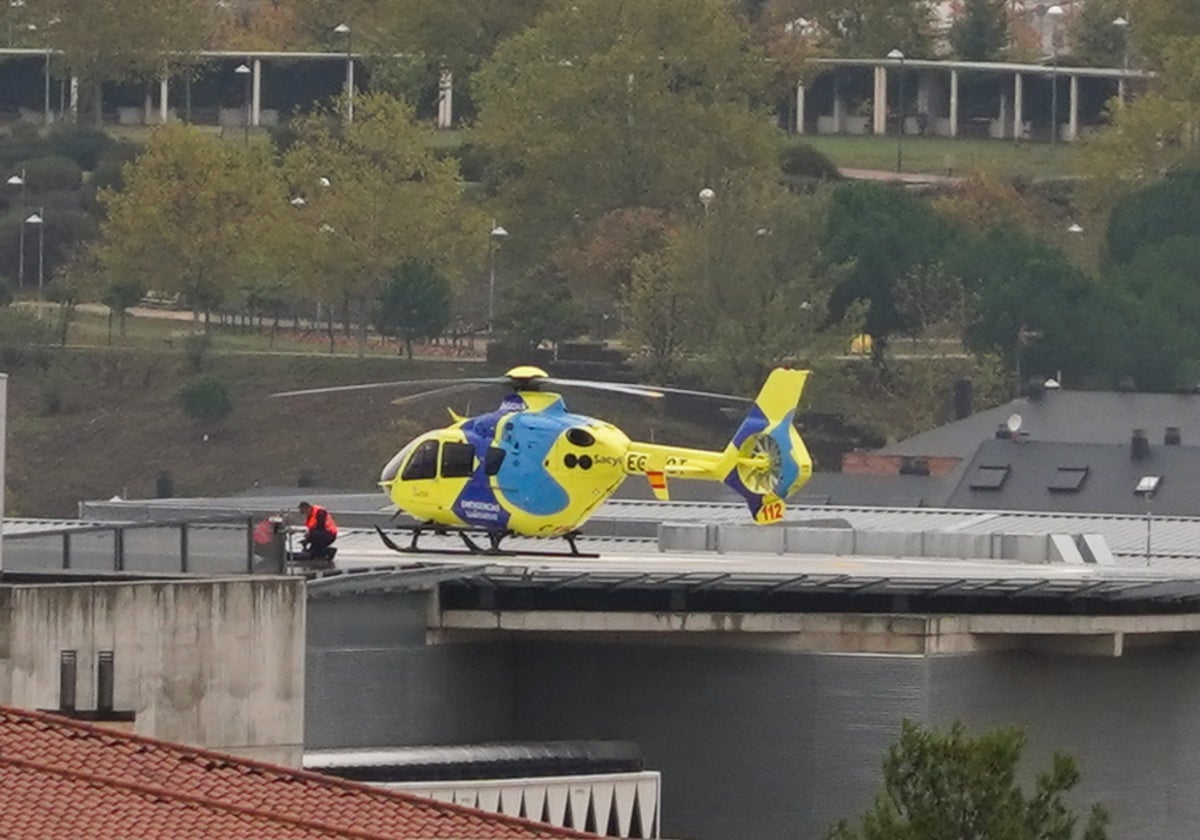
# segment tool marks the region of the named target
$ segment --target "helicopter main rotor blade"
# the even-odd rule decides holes
[[[391,401],[392,405],[402,405],[407,403],[432,397],[441,394],[450,394],[479,388],[486,384],[492,383],[468,382],[460,382],[455,384],[423,391],[397,398]]]
[[[474,384],[484,385],[497,384],[503,385],[508,383],[508,379],[501,377],[479,378],[436,379],[428,380],[403,380],[380,382],[297,390],[272,394],[271,397],[289,397],[314,395],[372,389],[406,387],[463,385]]]
[[[648,387],[631,384],[600,381],[564,379],[551,377],[540,381],[548,386],[561,386],[613,392],[655,398],[663,397],[662,389]]]
[[[676,394],[686,396],[692,396],[711,399],[749,403],[754,401],[753,397],[743,396],[721,393],[669,387],[653,386],[645,386],[667,394]]]

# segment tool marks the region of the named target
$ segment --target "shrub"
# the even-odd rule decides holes
[[[191,418],[207,426],[220,422],[232,412],[233,406],[226,384],[216,377],[206,376],[188,382],[180,389],[179,396],[183,410]]]
[[[52,129],[46,139],[52,154],[73,160],[82,170],[93,171],[103,155],[114,143],[113,139],[102,130],[65,125]]]
[[[32,158],[24,164],[27,188],[35,192],[69,191],[77,189],[82,182],[82,171],[80,165],[70,158],[56,155]]]
[[[822,180],[836,180],[841,177],[837,167],[828,157],[811,146],[804,143],[796,143],[788,146],[781,154],[780,159],[781,170],[787,175],[812,178]]]

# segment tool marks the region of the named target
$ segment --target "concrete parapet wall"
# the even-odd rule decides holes
[[[829,556],[902,557],[954,560],[1006,560],[1025,563],[1095,563],[1112,565],[1114,561],[1103,538],[1096,535],[967,533],[936,531],[874,531],[839,528],[762,526],[735,524],[663,523],[658,526],[659,551],[706,551],[787,554],[809,554]]]
[[[100,651],[113,651],[114,709],[134,712],[134,730],[139,734],[296,766],[302,759],[306,593],[302,579],[247,577],[241,579],[62,584],[0,587],[0,703],[25,708],[55,710],[60,701],[60,658],[62,651],[76,651],[76,708],[82,711],[97,708],[97,659]]]

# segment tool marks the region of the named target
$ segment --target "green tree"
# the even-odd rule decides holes
[[[280,260],[291,260],[313,298],[335,306],[348,302],[358,327],[358,353],[365,352],[370,311],[397,266],[411,260],[425,263],[452,279],[482,262],[489,229],[482,213],[462,199],[456,160],[435,155],[429,129],[415,122],[411,107],[401,101],[379,93],[357,98],[354,123],[346,126],[335,114],[321,112],[296,121],[297,138],[285,155],[284,165],[293,194],[306,202],[292,213],[282,240],[289,252]]]
[[[973,737],[959,721],[944,732],[905,720],[883,763],[884,786],[857,828],[844,821],[827,833],[828,840],[958,840],[965,838],[1008,838],[1012,840],[1105,840],[1109,816],[1103,807],[1094,803],[1079,835],[1080,818],[1065,799],[1082,778],[1076,760],[1061,751],[1052,756],[1050,767],[1038,774],[1031,792],[1024,791],[1016,780],[1027,739],[1018,727],[1004,727]]]
[[[189,381],[180,388],[179,395],[181,407],[188,416],[210,430],[227,417],[233,411],[233,404],[226,383],[215,376],[204,376]]]
[[[1114,319],[1095,281],[1073,266],[1062,253],[1016,227],[1000,226],[962,243],[948,260],[948,269],[961,280],[974,302],[975,318],[967,329],[967,346],[977,353],[994,353],[1005,359],[1010,368],[1045,374],[1061,370],[1075,382],[1108,383],[1116,350]],[[1032,334],[1040,336],[1031,341],[1026,338]]]
[[[102,302],[109,308],[108,329],[108,343],[112,343],[112,321],[115,314],[119,323],[119,333],[122,338],[126,335],[126,318],[129,309],[138,303],[144,295],[146,290],[140,277],[130,278],[112,278],[104,288]]]
[[[1110,107],[1111,129],[1084,144],[1079,167],[1087,177],[1086,185],[1090,202],[1101,210],[1110,208],[1124,196],[1175,169],[1200,166],[1200,35],[1182,36],[1165,39],[1157,52],[1160,69],[1147,92],[1123,106]]]
[[[1161,70],[1165,69],[1163,60],[1165,52],[1172,43],[1180,39],[1188,39],[1200,35],[1200,19],[1195,0],[1140,0],[1125,17],[1130,18],[1130,34],[1135,54],[1151,68]]]
[[[59,0],[23,0],[29,20],[45,40],[39,43],[61,51],[67,72],[78,78],[91,93],[93,119],[100,124],[100,87],[107,82],[151,80],[193,61],[196,52],[211,46],[216,28],[216,6],[209,0],[156,0],[152,4],[139,0],[91,0],[79,3],[63,3]]]
[[[1106,249],[1111,259],[1117,263],[1127,263],[1138,253],[1139,249],[1176,236],[1191,236],[1195,230],[1195,219],[1200,217],[1200,169],[1175,173],[1130,195],[1118,203],[1110,213],[1106,236]]]
[[[1112,295],[1112,311],[1118,314],[1120,327],[1115,332],[1115,344],[1121,349],[1114,359],[1113,379],[1130,376],[1141,390],[1171,390],[1196,386],[1200,356],[1200,336],[1194,328],[1200,317],[1200,289],[1195,280],[1200,274],[1200,239],[1189,230],[1167,238],[1155,240],[1138,249],[1126,265],[1120,266],[1105,279],[1106,290]]]
[[[966,0],[962,10],[951,26],[949,38],[954,55],[961,60],[976,61],[1002,61],[1007,54],[1010,38],[1006,0]]]
[[[807,4],[808,12],[806,17],[816,22],[816,30],[820,43],[837,55],[852,57],[883,57],[893,48],[901,49],[908,58],[931,57],[933,53],[933,18],[934,4],[928,0],[813,0]]]
[[[890,186],[861,182],[839,186],[833,193],[825,228],[823,247],[825,258],[839,268],[840,278],[830,297],[829,313],[832,320],[840,320],[854,301],[866,301],[868,305],[864,327],[872,337],[872,351],[877,361],[882,361],[890,335],[910,328],[894,299],[897,281],[921,267],[941,262],[956,237],[956,231],[934,211],[927,201]]]
[[[493,157],[505,227],[523,242],[547,244],[580,222],[588,223],[617,208],[695,208],[697,191],[741,170],[775,168],[777,139],[764,114],[750,107],[770,70],[740,24],[719,0],[647,0],[633,4],[619,0],[582,0],[544,13],[535,25],[505,42],[477,76],[482,107],[475,137]]]
[[[505,297],[498,312],[497,325],[503,334],[505,343],[515,348],[532,349],[544,342],[555,344],[576,337],[585,330],[587,324],[582,308],[572,295],[570,280],[552,264],[543,264],[521,278]]]
[[[141,282],[145,288],[180,293],[193,309],[197,321],[201,312],[207,317],[233,287],[238,274],[263,259],[262,250],[287,206],[282,182],[265,146],[228,144],[186,126],[166,126],[156,130],[145,152],[127,167],[124,191],[103,193],[101,199],[107,211],[95,253],[106,275],[127,282]]]
[[[761,380],[768,368],[811,347],[828,292],[816,269],[821,207],[815,198],[795,195],[768,180],[753,179],[728,183],[713,199],[709,212],[682,224],[669,235],[664,249],[635,263],[634,281],[625,305],[626,342],[643,352],[649,374],[677,375],[683,359],[692,359],[702,377],[712,386],[736,390]]]
[[[383,289],[375,325],[381,334],[399,337],[409,360],[413,358],[412,346],[414,341],[434,338],[440,335],[450,323],[451,311],[451,287],[448,279],[427,263],[410,261],[402,265]]]
[[[1120,67],[1127,54],[1126,49],[1129,45],[1129,26],[1114,26],[1113,21],[1128,15],[1128,3],[1123,0],[1089,0],[1072,19],[1068,36],[1072,64],[1085,66]]]

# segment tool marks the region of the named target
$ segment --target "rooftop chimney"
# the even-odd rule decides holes
[[[1164,439],[1164,445],[1181,445],[1181,432],[1180,427],[1173,426],[1169,426],[1165,428]]]
[[[1135,460],[1140,460],[1149,456],[1150,452],[1150,447],[1148,439],[1143,429],[1138,428],[1133,430],[1131,441],[1131,457]]]
[[[110,650],[103,650],[98,653],[97,672],[97,697],[96,708],[98,712],[107,713],[112,712],[114,707],[114,652]]]
[[[59,710],[66,712],[73,712],[76,707],[76,650],[62,650],[60,654],[60,685]]]
[[[973,408],[973,387],[970,379],[962,378],[955,380],[953,393],[954,409],[954,416],[955,420],[963,419],[971,415]]]

